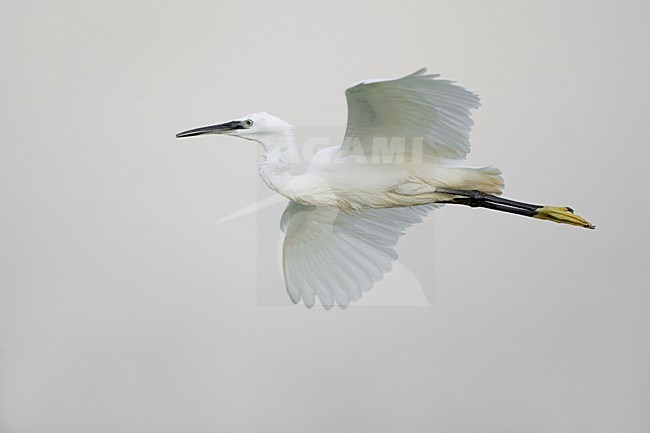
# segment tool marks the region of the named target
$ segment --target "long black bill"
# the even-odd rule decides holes
[[[216,125],[208,126],[192,129],[185,131],[176,134],[176,138],[181,138],[194,136],[206,134],[221,134],[236,130],[245,128],[242,121],[232,121]]]

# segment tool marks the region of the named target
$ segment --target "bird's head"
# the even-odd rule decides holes
[[[264,144],[271,141],[275,141],[293,133],[293,127],[283,120],[279,118],[264,112],[247,115],[239,119],[219,124],[192,129],[175,134],[177,138],[181,138],[207,134],[218,134],[234,136],[258,142]]]

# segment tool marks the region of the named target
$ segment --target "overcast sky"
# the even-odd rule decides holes
[[[124,1],[2,1],[0,11],[0,431],[10,433],[297,432],[606,432],[647,433],[650,426],[650,255],[648,251],[650,107],[648,42],[650,7],[646,1],[401,1],[350,2]],[[401,271],[363,298],[369,304],[328,311],[291,304],[277,272],[277,245],[282,204],[217,225],[218,219],[269,195],[256,172],[260,149],[253,143],[222,136],[175,140],[175,132],[265,110],[309,131],[330,130],[333,144],[343,136],[346,114],[344,88],[356,80],[406,75],[424,66],[479,92],[484,105],[475,114],[470,163],[500,166],[506,179],[505,197],[545,204],[570,205],[598,226],[595,231],[470,208],[443,208],[409,231],[400,246]]]

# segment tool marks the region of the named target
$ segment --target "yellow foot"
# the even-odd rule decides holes
[[[595,226],[590,223],[580,216],[575,214],[571,208],[567,207],[544,206],[540,208],[536,209],[536,213],[533,217],[551,221],[558,223],[562,223],[569,224],[591,229],[595,229]]]

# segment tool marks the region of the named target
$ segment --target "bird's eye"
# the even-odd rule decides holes
[[[248,128],[252,127],[253,123],[254,122],[250,119],[248,119],[244,121],[244,126]]]

